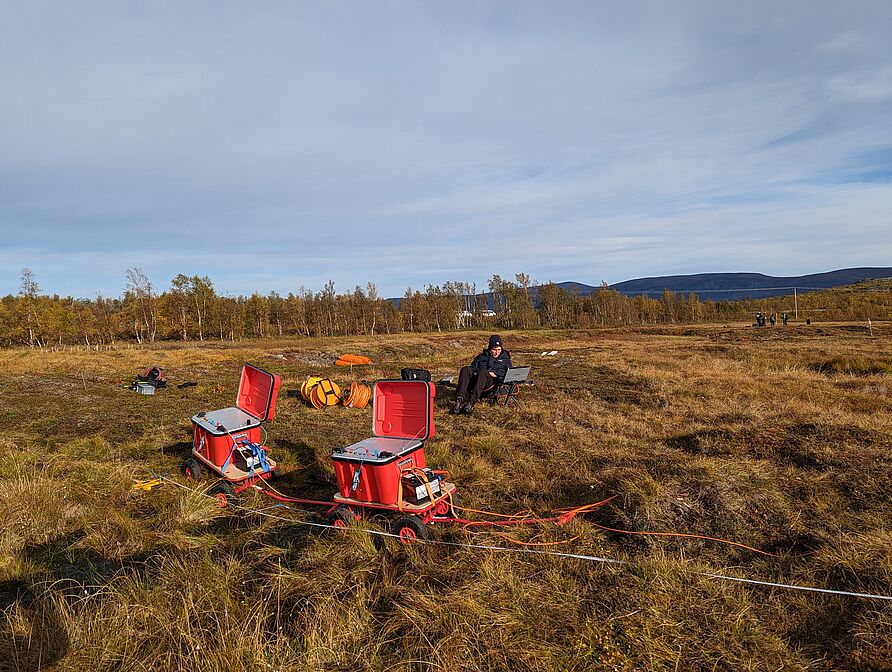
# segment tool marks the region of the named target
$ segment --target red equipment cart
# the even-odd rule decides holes
[[[280,377],[247,364],[243,370],[236,407],[196,415],[192,418],[194,443],[192,454],[183,465],[187,477],[198,478],[205,466],[223,477],[207,493],[217,498],[221,506],[238,503],[237,494],[253,486],[260,493],[282,502],[324,507],[332,527],[345,528],[352,521],[383,516],[391,521],[390,530],[405,544],[429,537],[427,526],[439,523],[458,523],[465,527],[521,526],[551,522],[560,525],[609,501],[563,510],[549,518],[537,518],[527,514],[508,516],[497,514],[502,520],[466,520],[456,513],[459,503],[455,485],[447,480],[447,472],[431,470],[426,464],[424,442],[435,435],[434,416],[435,387],[432,383],[418,380],[383,380],[375,383],[373,389],[372,437],[342,448],[335,448],[331,455],[339,489],[330,502],[286,496],[269,486],[261,487],[262,481],[268,480],[278,465],[265,457],[265,447],[260,444],[261,422],[273,418]]]
[[[343,448],[335,448],[331,455],[339,489],[334,496],[335,508],[329,513],[329,521],[336,526],[343,525],[345,521],[372,512],[388,512],[401,514],[393,521],[392,530],[405,543],[428,536],[424,526],[433,522],[451,520],[455,485],[446,481],[443,474],[427,468],[424,451],[424,442],[435,435],[434,414],[435,386],[430,382],[414,380],[383,380],[375,383],[373,391],[373,436]]]
[[[434,415],[435,386],[427,381],[381,380],[373,385],[372,437],[342,448],[335,448],[331,455],[339,490],[330,502],[290,497],[269,489],[261,489],[261,493],[283,502],[326,507],[329,525],[341,528],[362,517],[384,516],[392,519],[391,529],[404,544],[429,537],[426,524],[455,521],[453,503],[456,498],[456,486],[445,480],[445,472],[433,471],[427,467],[424,452],[424,442],[435,434]],[[242,485],[236,492],[243,490],[247,485]]]
[[[235,491],[230,484],[251,481],[256,478],[269,479],[277,467],[276,462],[269,458],[262,437],[262,423],[274,418],[276,400],[281,381],[278,376],[250,364],[245,364],[242,370],[235,406],[208,412],[202,412],[192,417],[193,437],[192,455],[183,463],[183,471],[187,478],[200,478],[205,468],[216,473],[225,480],[212,488],[210,494],[222,496],[231,502],[235,496]]]

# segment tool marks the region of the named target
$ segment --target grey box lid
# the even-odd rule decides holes
[[[211,411],[202,416],[196,415],[192,417],[192,423],[215,435],[220,435],[252,428],[260,425],[260,421],[248,413],[236,407],[227,408]],[[220,429],[221,424],[225,429]]]
[[[397,457],[413,451],[423,445],[423,441],[419,439],[412,439],[381,437],[370,437],[359,442],[343,448],[332,453],[333,458],[343,460],[370,463],[386,463]],[[382,457],[381,453],[388,453]]]

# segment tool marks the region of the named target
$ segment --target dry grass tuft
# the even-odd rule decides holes
[[[344,382],[397,375],[405,365],[452,375],[480,346],[486,334],[433,334],[227,344],[168,344],[103,351],[2,351],[0,481],[0,669],[315,670],[760,670],[889,669],[892,647],[892,604],[720,582],[698,571],[860,592],[887,593],[892,582],[892,534],[888,529],[892,487],[891,351],[886,340],[840,325],[816,329],[764,330],[728,326],[503,334],[519,363],[531,363],[536,386],[521,391],[521,410],[480,404],[471,418],[448,416],[451,389],[438,387],[436,439],[427,445],[428,463],[451,471],[468,508],[507,513],[575,506],[615,497],[610,503],[564,527],[545,525],[509,530],[434,528],[437,540],[503,546],[509,553],[446,545],[405,547],[363,531],[387,529],[386,521],[366,521],[342,534],[322,534],[303,525],[311,513],[267,508],[272,518],[240,510],[222,510],[200,493],[169,485],[147,492],[133,491],[133,480],[175,473],[190,448],[190,415],[233,404],[240,365],[249,360],[284,376],[276,420],[268,425],[271,450],[286,472],[277,488],[310,498],[329,499],[335,488],[329,450],[369,435],[371,409],[312,409],[286,393],[312,373]],[[168,370],[174,383],[195,379],[197,387],[144,397],[123,390],[135,373],[156,363]],[[541,548],[620,559],[622,566],[517,552],[525,544],[557,544]],[[370,355],[375,366],[345,370],[333,364],[342,351]],[[769,552],[771,557],[703,538],[651,536],[656,531],[724,538]],[[255,512],[273,502],[247,492],[241,502]]]

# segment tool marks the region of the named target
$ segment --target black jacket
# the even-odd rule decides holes
[[[502,351],[498,357],[493,357],[487,348],[483,352],[477,355],[471,364],[471,368],[478,374],[488,371],[494,372],[500,381],[504,378],[508,370],[511,366],[510,352],[504,349]]]

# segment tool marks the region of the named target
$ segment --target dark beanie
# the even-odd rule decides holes
[[[491,335],[489,338],[488,350],[498,346],[502,346],[502,338],[498,335]]]

